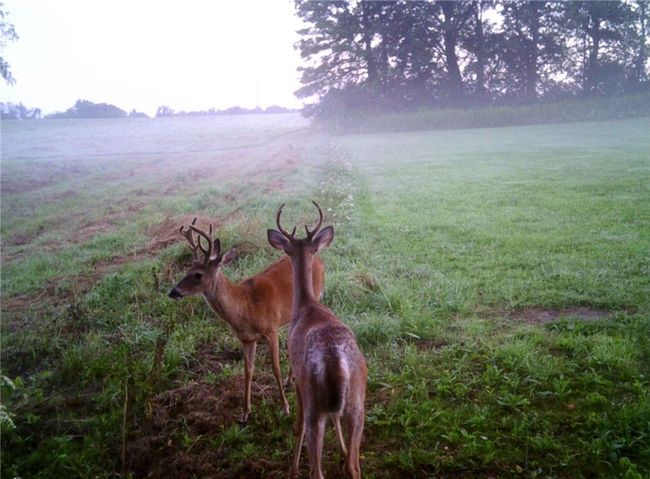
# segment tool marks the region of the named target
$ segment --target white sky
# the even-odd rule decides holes
[[[258,104],[263,108],[275,104],[287,107],[298,107],[302,104],[292,95],[300,86],[296,69],[300,61],[299,54],[293,47],[299,36],[294,32],[302,25],[295,14],[292,0],[24,0],[4,0],[4,9],[8,14],[7,20],[15,25],[19,40],[8,45],[3,53],[17,83],[9,87],[1,80],[0,101],[25,104],[29,108],[41,108],[45,114],[70,108],[77,99],[111,103],[127,111],[134,108],[153,116],[158,106],[166,105],[177,110],[206,110],[210,108],[224,109],[235,105],[251,108]]]

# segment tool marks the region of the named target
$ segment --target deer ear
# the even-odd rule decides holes
[[[279,250],[285,251],[290,244],[288,239],[278,231],[271,229],[267,230],[267,238],[270,244],[275,248]]]
[[[334,231],[332,226],[328,226],[321,230],[311,242],[316,245],[316,250],[317,252],[326,247],[330,245],[334,237]]]
[[[237,254],[237,252],[236,247],[233,247],[222,255],[220,264],[222,265],[220,266],[225,266],[229,264],[236,258]]]
[[[213,242],[212,258],[218,257],[221,253],[221,246],[220,241],[217,237]]]

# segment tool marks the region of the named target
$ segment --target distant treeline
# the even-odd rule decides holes
[[[103,103],[96,103],[86,100],[77,100],[75,104],[64,112],[59,112],[43,116],[40,108],[27,108],[21,103],[17,104],[11,103],[0,103],[0,111],[2,119],[13,119],[22,120],[39,119],[43,118],[48,119],[81,119],[104,118],[139,117],[147,117],[146,114],[133,110],[129,113],[111,104]]]
[[[73,106],[64,112],[50,114],[45,117],[51,119],[81,119],[104,118],[120,118],[129,116],[132,117],[148,117],[143,113],[133,110],[128,113],[114,105],[105,103],[96,103],[86,100],[77,100]]]
[[[530,1],[526,0],[424,1],[361,1],[357,2],[296,0],[297,13],[307,26],[299,32],[301,38],[298,45],[305,66],[300,68],[302,87],[295,94],[312,102],[306,113],[323,117],[354,111],[375,113],[421,109],[519,104],[647,91],[649,86],[648,39],[649,2],[645,0],[601,1]]]
[[[265,114],[286,113],[296,111],[283,107],[274,105],[268,107],[265,109],[258,107],[251,109],[236,106],[223,110],[218,110],[213,108],[208,110],[194,111],[177,111],[167,106],[159,106],[156,113],[156,117],[185,116],[200,116],[223,115],[250,114]]]
[[[0,112],[2,119],[16,119],[20,120],[39,119],[84,119],[133,117],[138,118],[148,118],[146,114],[133,110],[128,113],[114,105],[105,103],[96,103],[86,100],[77,100],[75,104],[64,112],[59,112],[43,116],[40,108],[27,108],[21,103],[17,104],[11,103],[0,103]],[[293,110],[278,106],[271,106],[265,109],[258,108],[248,109],[236,106],[225,110],[212,109],[204,111],[178,112],[167,106],[162,106],[157,109],[156,117],[226,115],[258,113],[285,113]]]
[[[21,103],[17,104],[11,103],[0,103],[0,114],[2,119],[39,119],[43,116],[40,108],[30,108],[26,107]]]

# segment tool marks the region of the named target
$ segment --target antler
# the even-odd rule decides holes
[[[294,236],[296,231],[296,227],[294,227],[292,233],[290,234],[282,228],[280,221],[282,210],[285,205],[284,202],[279,208],[276,214],[276,223],[280,232],[287,238],[292,241],[295,239]]]
[[[205,257],[204,261],[207,263],[210,259],[213,251],[212,230],[213,232],[212,224],[209,225],[209,232],[207,233],[201,229],[195,226],[194,222],[188,227],[199,235],[201,235],[196,239],[198,240],[196,246],[204,253]],[[205,238],[208,244],[208,249],[203,248],[201,240],[201,237]]]
[[[195,259],[198,259],[197,249],[199,250],[205,255],[204,262],[208,262],[213,252],[212,229],[212,224],[209,225],[209,232],[207,233],[201,229],[195,226],[197,218],[195,217],[186,230],[184,226],[180,226],[180,233],[187,239]],[[206,249],[202,246],[201,237],[205,238],[208,243],[208,249]],[[198,233],[197,242],[195,242],[192,232]]]
[[[195,259],[197,258],[197,245],[195,244],[191,229],[189,228],[185,231],[184,226],[180,226],[180,233],[185,237],[189,244]],[[197,218],[195,217],[192,222],[191,225],[193,226],[196,222]]]
[[[318,231],[322,224],[323,220],[323,214],[322,210],[318,204],[314,201],[312,199],[312,203],[317,207],[319,214],[319,220],[316,226],[310,231],[307,226],[306,224],[305,226],[305,230],[307,235],[306,239],[310,241]]]

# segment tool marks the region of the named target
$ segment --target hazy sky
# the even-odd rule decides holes
[[[16,84],[11,86],[2,85],[1,101],[25,104],[29,108],[39,107],[46,113],[66,110],[78,99],[110,103],[128,111],[134,108],[152,115],[158,106],[167,105],[177,110],[222,109],[232,106],[255,107],[257,103],[263,108],[274,104],[290,107],[301,106],[292,93],[299,87],[298,74],[299,54],[293,48],[300,25],[291,0],[191,0],[179,1],[149,0],[4,0],[4,9],[20,38],[5,49],[4,56],[10,65]]]

